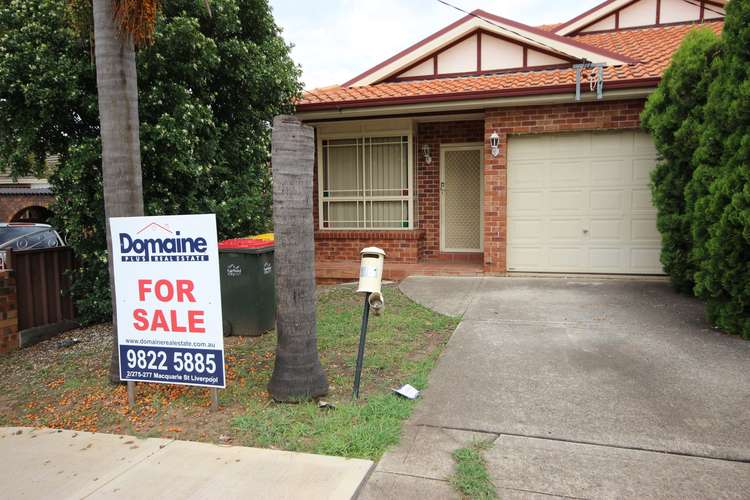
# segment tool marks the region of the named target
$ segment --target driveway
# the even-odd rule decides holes
[[[403,281],[401,289],[416,301],[446,314],[464,316],[431,377],[429,387],[406,428],[401,444],[382,459],[365,490],[365,497],[410,496],[417,498],[449,498],[454,496],[446,481],[452,469],[451,451],[479,438],[494,442],[487,454],[488,467],[502,499],[540,495],[583,498],[750,498],[750,343],[714,330],[705,320],[701,302],[675,294],[665,281],[546,278],[456,278],[414,277]]]

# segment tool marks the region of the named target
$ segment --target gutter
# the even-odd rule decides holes
[[[459,111],[516,106],[526,106],[550,104],[575,103],[575,84],[520,89],[506,89],[474,92],[462,92],[432,95],[387,98],[304,104],[297,105],[295,114],[302,121],[364,117]],[[604,101],[645,98],[653,92],[660,81],[659,77],[605,83]],[[585,93],[580,102],[589,102],[596,101],[595,94]]]

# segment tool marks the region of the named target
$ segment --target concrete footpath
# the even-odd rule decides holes
[[[397,447],[385,454],[363,490],[362,499],[402,498],[417,499],[458,498],[448,481],[453,471],[452,452],[477,440],[492,443],[485,455],[489,474],[502,499],[527,498],[750,499],[750,342],[716,331],[706,322],[702,302],[676,294],[664,280],[569,278],[472,278],[412,277],[401,283],[401,290],[419,303],[446,314],[463,316],[438,363]]]
[[[224,499],[241,498],[266,499],[349,499],[355,497],[373,465],[371,461],[263,449],[217,445],[165,439],[140,439],[128,436],[58,430],[0,427],[0,482],[3,498],[49,499],[118,498]]]

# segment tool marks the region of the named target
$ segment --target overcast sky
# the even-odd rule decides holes
[[[463,16],[463,14],[434,0],[270,0],[276,21],[282,27],[284,40],[295,45],[291,55],[303,70],[303,80],[307,89],[342,83]],[[452,4],[469,11],[479,8],[492,13],[531,25],[545,24],[565,21],[598,4],[602,0],[449,0]]]

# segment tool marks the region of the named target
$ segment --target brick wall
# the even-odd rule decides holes
[[[640,125],[639,115],[643,108],[645,100],[632,100],[613,102],[593,102],[573,104],[504,108],[486,111],[484,136],[485,152],[484,181],[484,272],[507,272],[506,254],[507,228],[507,154],[508,135],[519,134],[531,134],[622,129],[637,129]],[[489,145],[489,138],[494,131],[500,135],[500,155],[496,158],[491,155]]]
[[[416,209],[418,227],[424,230],[425,240],[422,253],[419,258],[431,258],[440,257],[440,144],[473,143],[482,143],[484,133],[484,120],[474,120],[470,121],[446,122],[419,123],[414,144],[416,155],[415,183],[417,200]],[[432,160],[430,164],[426,164],[422,150],[424,144],[430,145]]]
[[[5,222],[10,222],[14,215],[26,208],[36,206],[48,208],[53,200],[53,196],[43,195],[12,195],[4,194],[0,196],[0,221]]]
[[[420,230],[411,230],[409,231],[316,231],[315,238],[316,260],[327,261],[351,261],[360,259],[360,251],[364,248],[372,246],[380,247],[386,252],[388,260],[393,262],[416,263],[423,249],[424,239],[424,232]]]
[[[16,290],[15,279],[12,271],[0,271],[0,353],[4,353],[19,348],[19,343]]]

